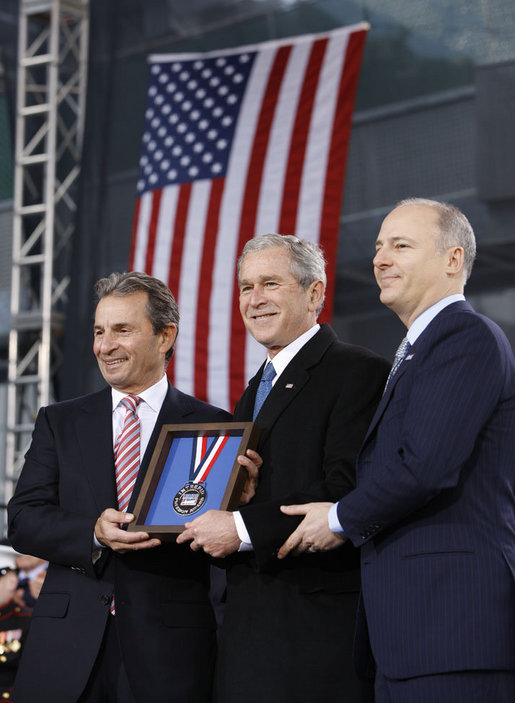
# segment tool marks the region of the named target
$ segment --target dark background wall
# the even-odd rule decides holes
[[[368,346],[391,358],[403,330],[396,317],[379,303],[371,265],[374,243],[382,219],[398,199],[411,196],[431,197],[455,203],[466,212],[477,234],[479,257],[466,293],[475,307],[499,322],[515,345],[515,102],[515,8],[511,0],[289,0],[91,0],[91,30],[86,127],[77,229],[73,239],[72,272],[64,346],[65,355],[55,396],[63,398],[86,392],[102,385],[91,351],[92,283],[102,275],[127,268],[146,91],[146,56],[151,53],[211,50],[329,29],[367,19],[371,24],[363,61],[347,169],[338,256],[334,326],[343,339]],[[12,183],[12,126],[15,73],[17,0],[2,0],[0,15],[0,49],[4,72],[0,101],[0,260],[9,262]],[[0,268],[0,308],[8,302],[9,265]],[[6,358],[8,314],[0,316],[0,357]]]

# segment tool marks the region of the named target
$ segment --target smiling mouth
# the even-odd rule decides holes
[[[125,359],[115,359],[113,360],[103,360],[103,362],[107,367],[111,368],[119,365],[125,362],[127,360]]]
[[[391,282],[398,279],[398,276],[387,276],[380,278],[379,281],[381,285],[390,283]]]
[[[253,315],[252,314],[251,319],[256,320],[266,319],[276,315],[278,313],[274,312],[270,312],[272,313],[265,313]]]

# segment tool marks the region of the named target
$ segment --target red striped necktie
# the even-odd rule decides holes
[[[126,512],[137,476],[140,463],[140,422],[136,412],[138,406],[142,399],[137,396],[129,395],[119,401],[126,411],[122,429],[116,441],[114,448],[115,471],[118,502],[118,507],[120,511]]]

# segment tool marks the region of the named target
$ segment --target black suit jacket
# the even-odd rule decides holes
[[[332,552],[276,560],[277,550],[300,521],[282,514],[278,506],[284,503],[301,503],[313,501],[335,501],[354,487],[355,459],[385,384],[390,364],[367,350],[339,342],[329,325],[323,325],[317,334],[300,350],[277,380],[256,418],[261,434],[257,450],[264,460],[255,497],[241,512],[255,550],[235,555],[228,560],[228,589],[218,674],[218,701],[225,703],[240,700],[244,692],[246,701],[280,700],[319,701],[362,700],[353,696],[353,676],[350,665],[354,618],[359,588],[359,554],[350,544]],[[239,421],[251,419],[262,367],[253,379],[235,409],[234,419]]]
[[[78,699],[88,679],[102,640],[112,594],[116,595],[116,617],[125,666],[136,699],[150,703],[189,703],[209,700],[211,666],[214,658],[215,622],[208,596],[209,565],[202,555],[172,543],[154,549],[120,555],[106,549],[98,562],[93,566],[92,545],[95,521],[103,510],[117,505],[113,454],[111,389],[107,388],[100,392],[42,408],[37,419],[32,441],[15,493],[9,505],[9,536],[18,551],[46,558],[50,564],[42,591],[34,610],[31,631],[20,666],[14,695],[19,703],[66,703]],[[170,385],[143,460],[129,509],[133,506],[163,423],[221,422],[230,418],[229,414],[186,395]],[[200,676],[192,676],[191,672],[199,660],[203,662]]]

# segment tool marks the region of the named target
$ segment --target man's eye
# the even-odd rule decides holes
[[[244,286],[240,287],[240,295],[242,295],[248,293],[252,290],[252,287],[250,286]]]
[[[277,282],[273,281],[267,281],[264,286],[267,289],[274,289],[278,287],[279,285]]]

